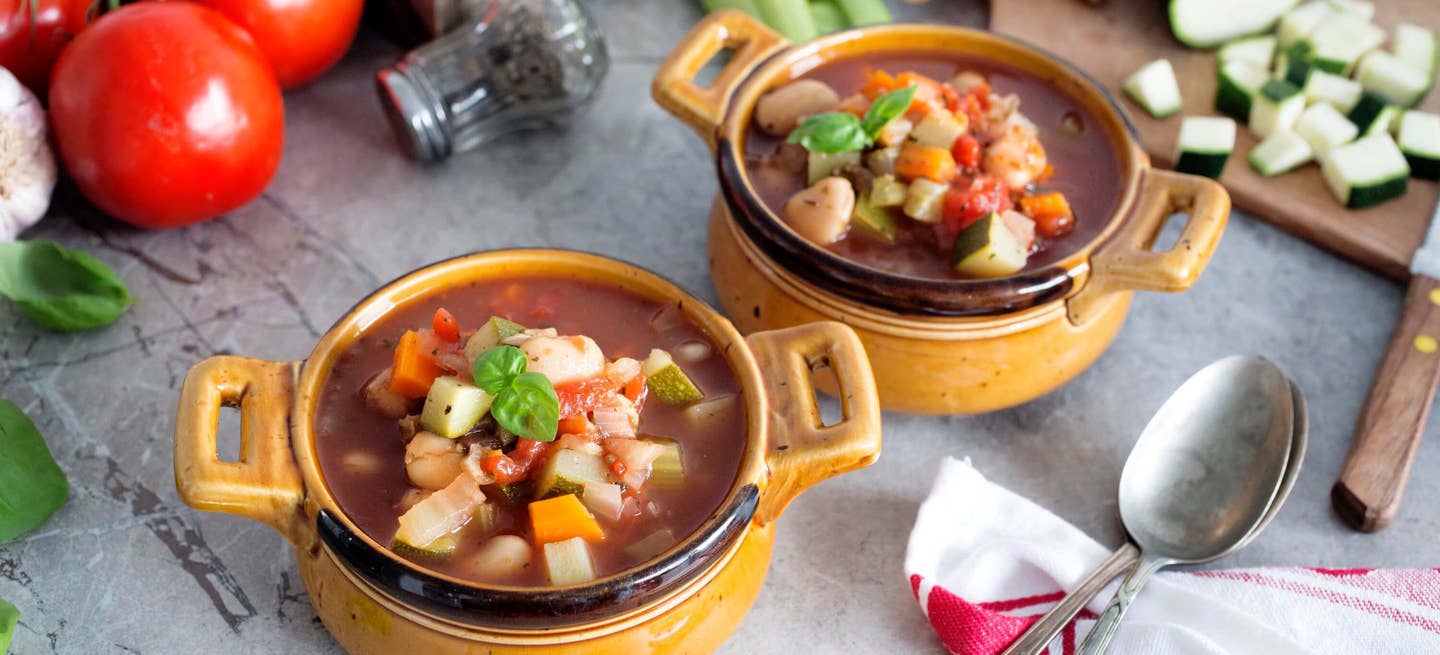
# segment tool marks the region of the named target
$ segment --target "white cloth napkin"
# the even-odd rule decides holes
[[[1128,613],[1110,651],[1119,654],[1215,655],[1226,654],[1396,654],[1440,653],[1440,569],[1362,569],[1256,568],[1209,571],[1160,572],[1150,581]],[[1065,521],[1025,499],[986,480],[969,462],[946,458],[931,493],[920,509],[907,549],[905,571],[918,603],[949,652],[966,655],[998,654],[1109,555],[1108,551]],[[1114,591],[1113,583],[1049,646],[1048,654],[1072,654]]]

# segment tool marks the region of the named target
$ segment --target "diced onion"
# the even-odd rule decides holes
[[[709,358],[713,352],[712,346],[708,343],[697,340],[688,340],[674,347],[673,352],[674,356],[683,361],[690,363],[697,363]]]
[[[475,508],[485,501],[485,496],[474,479],[462,472],[450,485],[420,501],[400,517],[397,538],[402,538],[408,544],[425,545],[464,526],[472,517]]]
[[[472,447],[464,460],[462,464],[464,471],[470,475],[477,485],[483,486],[492,484],[497,480],[492,472],[485,471],[481,465],[483,461],[493,450],[481,447]]]
[[[622,386],[630,382],[633,378],[641,373],[642,364],[633,358],[623,357],[606,364],[605,377],[615,386]]]

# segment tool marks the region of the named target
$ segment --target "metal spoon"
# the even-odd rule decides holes
[[[1105,653],[1122,619],[1150,575],[1171,564],[1196,564],[1216,559],[1238,548],[1263,520],[1280,489],[1291,450],[1294,403],[1286,376],[1268,360],[1256,357],[1230,357],[1211,364],[1190,378],[1162,407],[1139,438],[1131,460],[1139,465],[1123,469],[1119,497],[1120,516],[1129,536],[1140,549],[1140,562],[1126,577],[1077,652],[1083,655]]]
[[[1139,559],[1139,549],[1128,541],[1106,560],[1009,646],[1001,655],[1038,655],[1110,581],[1133,568]],[[1306,401],[1298,386],[1289,382],[1293,409],[1292,443],[1281,486],[1262,520],[1235,549],[1242,548],[1255,538],[1273,519],[1283,505],[1299,475],[1308,445],[1308,413]]]

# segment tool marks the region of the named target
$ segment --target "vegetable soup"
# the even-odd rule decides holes
[[[825,64],[759,98],[746,145],[747,170],[758,193],[800,236],[860,264],[893,273],[939,279],[1003,277],[1054,262],[1096,237],[1104,228],[1122,190],[1117,161],[1104,129],[1078,103],[1039,79],[1009,67],[926,53],[851,58]]]
[[[316,422],[316,446],[326,479],[341,508],[367,535],[422,566],[479,583],[538,586],[582,583],[648,561],[695,530],[722,503],[737,473],[745,441],[745,411],[732,370],[704,332],[688,320],[675,305],[658,303],[617,287],[568,279],[536,278],[471,284],[399,309],[372,327],[339,357],[320,400]]]

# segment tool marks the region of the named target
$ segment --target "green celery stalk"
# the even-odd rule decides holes
[[[828,34],[846,29],[850,26],[845,17],[833,0],[810,0],[809,4],[811,13],[818,32],[822,34]]]
[[[882,0],[835,0],[851,25],[858,26],[880,24],[893,22],[893,18]]]
[[[782,35],[793,42],[803,42],[815,38],[818,34],[807,0],[756,0],[763,21]]]
[[[701,0],[702,6],[707,13],[728,9],[733,9],[742,11],[756,18],[760,18],[760,12],[755,0]]]

